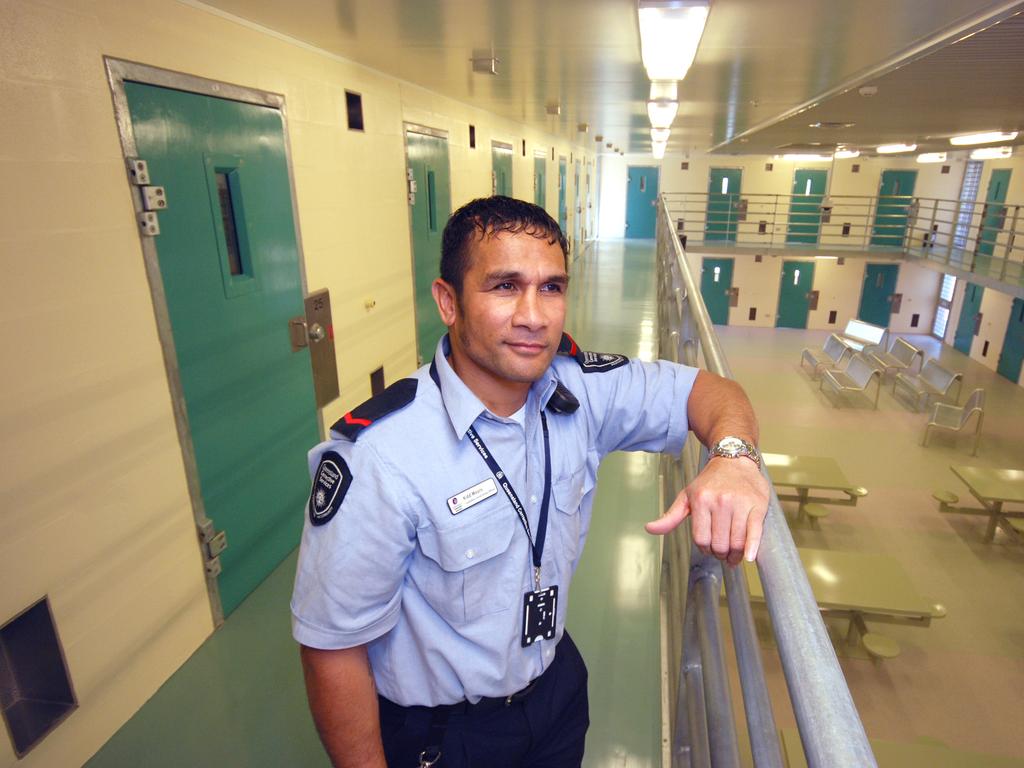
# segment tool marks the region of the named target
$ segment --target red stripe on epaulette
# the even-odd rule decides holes
[[[415,399],[418,383],[417,379],[403,379],[396,382],[380,393],[348,412],[332,426],[332,430],[354,441],[363,430],[389,415],[405,407]]]

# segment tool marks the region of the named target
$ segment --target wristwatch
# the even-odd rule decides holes
[[[726,436],[718,441],[709,448],[709,458],[716,457],[734,458],[745,457],[751,459],[760,469],[761,465],[761,458],[756,446],[738,437],[732,436]]]

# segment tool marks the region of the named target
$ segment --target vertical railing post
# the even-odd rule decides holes
[[[1014,213],[1009,230],[1004,259],[1002,269],[1000,275],[1000,280],[1005,280],[1008,266],[1012,255],[1012,251],[1014,246],[1016,230],[1020,206],[1014,206]]]

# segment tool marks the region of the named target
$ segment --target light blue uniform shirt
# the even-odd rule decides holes
[[[419,384],[413,402],[362,431],[355,443],[336,433],[309,453],[310,471],[315,472],[324,451],[333,450],[345,460],[352,480],[335,518],[316,527],[306,518],[292,602],[293,634],[297,642],[314,648],[337,649],[366,644],[378,692],[397,704],[432,706],[508,695],[523,688],[547,668],[563,631],[570,585],[589,526],[599,461],[615,449],[679,453],[688,431],[686,404],[698,369],[665,362],[632,362],[612,370],[585,372],[575,358],[560,355],[529,391],[524,424],[491,414],[448,365],[446,336],[439,344],[435,359],[440,389],[424,366],[413,375]],[[542,563],[542,587],[559,586],[556,636],[525,648],[520,644],[524,593],[534,589],[530,542],[509,500],[501,490],[453,514],[449,500],[494,477],[465,433],[473,425],[524,503],[535,536],[544,486],[544,449],[539,413],[560,382],[581,402],[574,414],[546,412],[550,435],[552,491]]]

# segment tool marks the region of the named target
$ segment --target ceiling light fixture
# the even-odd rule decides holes
[[[652,141],[656,143],[663,142],[667,142],[670,135],[670,128],[652,128],[650,132]]]
[[[916,144],[909,144],[895,143],[893,144],[887,144],[876,146],[876,152],[883,154],[890,154],[912,152],[916,150],[917,146]]]
[[[1017,131],[1004,133],[996,132],[986,132],[968,135],[954,136],[949,139],[950,144],[956,146],[967,146],[981,144],[986,144],[998,142],[1013,141],[1018,135]]]
[[[858,150],[844,149],[838,149],[833,155],[834,158],[839,160],[848,159],[859,157],[860,153]]]
[[[652,145],[652,152],[654,159],[663,159],[667,146],[667,142],[661,142],[655,141]]]
[[[789,153],[781,155],[781,159],[785,161],[798,162],[824,162],[832,160],[832,155],[817,154],[809,153]]]
[[[641,57],[649,78],[653,81],[682,80],[694,60],[709,13],[709,0],[638,0],[638,15],[641,40]]]
[[[1013,153],[1013,147],[1006,146],[1000,147],[990,147],[980,148],[972,151],[970,155],[970,160],[981,160],[1004,159],[1012,157]]]
[[[918,155],[916,159],[917,163],[944,163],[947,159],[947,153],[943,152],[938,152],[936,153],[923,153]]]
[[[678,92],[677,83],[674,81],[657,81],[651,82],[650,89],[650,100],[655,101],[663,100],[674,101],[678,101]]]
[[[678,103],[675,101],[661,100],[653,100],[648,102],[647,106],[650,122],[653,128],[669,128],[675,118],[678,111]]]

